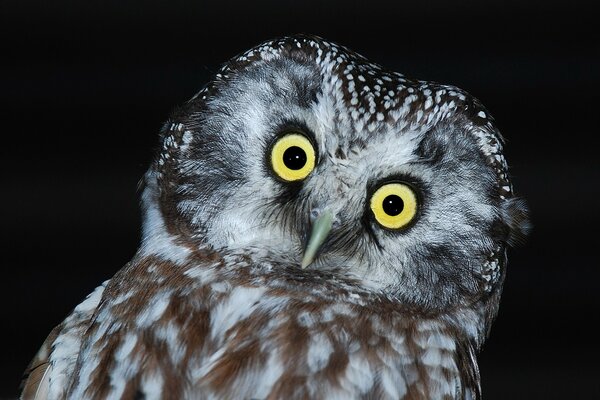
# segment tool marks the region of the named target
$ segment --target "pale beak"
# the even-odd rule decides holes
[[[301,264],[302,270],[312,263],[319,249],[327,237],[332,227],[333,215],[330,211],[326,210],[314,221],[309,239],[303,257]]]

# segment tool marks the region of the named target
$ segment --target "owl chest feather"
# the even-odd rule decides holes
[[[456,337],[456,331],[434,318],[425,319],[395,310],[392,305],[353,288],[351,283],[323,276],[271,274],[266,270],[256,271],[249,265],[225,266],[222,259],[206,264],[180,266],[150,256],[127,267],[127,273],[119,273],[109,283],[87,330],[82,334],[80,350],[67,385],[69,398],[132,398],[141,394],[149,398],[311,398],[461,398],[477,391],[473,385],[476,369],[469,350]]]

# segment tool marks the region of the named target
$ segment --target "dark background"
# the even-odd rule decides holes
[[[598,333],[599,296],[598,229],[599,167],[596,144],[600,78],[597,17],[590,3],[571,1],[414,1],[250,2],[137,2],[117,1],[0,2],[1,225],[2,263],[0,298],[2,346],[0,353],[0,398],[15,396],[22,371],[48,333],[84,296],[128,261],[138,247],[140,220],[136,187],[157,145],[157,132],[173,107],[192,97],[226,59],[269,38],[292,33],[313,33],[344,44],[374,61],[413,77],[457,85],[479,98],[493,114],[508,141],[506,148],[516,189],[530,204],[535,228],[525,247],[512,250],[500,314],[480,359],[485,399],[528,398],[587,398],[600,396]]]

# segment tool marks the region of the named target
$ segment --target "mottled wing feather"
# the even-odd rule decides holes
[[[36,399],[46,399],[48,394],[49,362],[49,358],[52,346],[58,335],[64,326],[64,322],[54,328],[48,336],[27,368],[25,372],[21,386],[22,393],[21,398],[25,400]]]
[[[62,397],[66,391],[66,387],[73,372],[73,368],[78,357],[82,339],[90,324],[101,298],[105,287],[108,281],[98,287],[80,304],[74,310],[64,321],[53,329],[28,367],[24,375],[21,399],[26,400],[38,400]]]

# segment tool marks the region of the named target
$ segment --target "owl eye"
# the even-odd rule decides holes
[[[288,182],[301,180],[307,177],[314,168],[315,164],[315,151],[311,142],[303,135],[296,133],[288,133],[278,139],[272,147],[270,156],[271,166],[275,174],[281,179]]]
[[[388,183],[379,187],[371,197],[370,208],[377,222],[382,226],[388,229],[400,229],[407,226],[414,218],[417,212],[417,197],[414,190],[408,184],[398,183]]]

